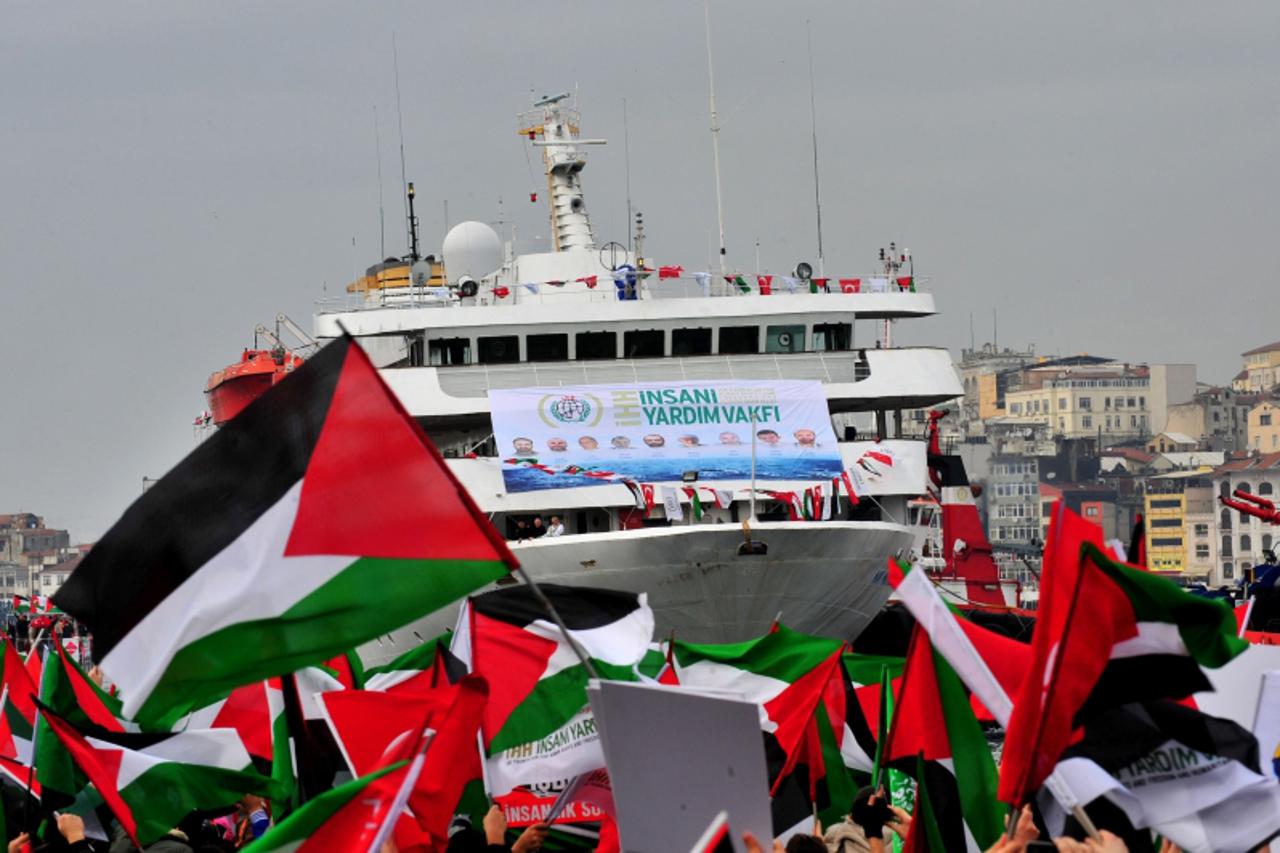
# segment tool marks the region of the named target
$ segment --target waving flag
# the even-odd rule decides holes
[[[59,715],[42,706],[41,713],[50,737],[56,738],[108,806],[135,843],[142,847],[159,839],[192,810],[221,808],[238,801],[245,793],[271,794],[270,780],[253,772],[250,758],[235,730],[225,729],[193,731],[157,735],[85,734]]]
[[[145,723],[162,723],[225,695],[235,687],[317,663],[445,605],[507,573],[516,564],[502,539],[478,510],[416,423],[407,415],[355,341],[345,337],[330,344],[202,444],[135,503],[82,562],[55,597],[60,605],[92,628],[101,665],[123,693],[125,713]]]
[[[451,649],[473,672],[485,677],[491,687],[481,730],[491,794],[502,795],[518,785],[558,781],[603,767],[603,755],[585,694],[589,674],[530,588],[521,584],[469,598]],[[589,588],[542,584],[541,589],[553,603],[577,645],[604,677],[619,680],[640,680],[635,668],[645,656],[652,638],[654,618],[645,595]]]

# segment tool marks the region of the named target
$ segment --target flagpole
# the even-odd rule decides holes
[[[757,452],[756,419],[755,410],[753,406],[750,411],[751,431],[751,484],[749,508],[749,519],[752,524],[756,523],[756,474]]]
[[[379,853],[390,837],[400,814],[404,809],[425,764],[425,754],[435,734],[431,729],[423,733],[422,743],[412,761],[389,809],[368,849],[368,853]]]
[[[530,587],[548,613],[583,666],[590,678],[599,679],[599,675],[588,657],[570,633],[566,625],[550,600],[528,574],[522,565],[518,564],[515,570],[526,584]]]

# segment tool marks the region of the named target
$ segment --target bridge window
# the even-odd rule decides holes
[[[568,334],[529,334],[526,339],[526,345],[527,351],[526,360],[531,362],[540,361],[563,361],[568,360]]]
[[[721,327],[719,350],[720,354],[754,354],[759,352],[759,326],[744,326],[732,327]]]
[[[433,339],[428,342],[430,365],[437,366],[464,365],[471,363],[471,347],[470,340],[466,338],[451,338],[447,339]]]
[[[624,357],[631,358],[645,358],[662,357],[664,353],[664,332],[660,330],[636,330],[624,332]]]
[[[617,357],[617,334],[613,332],[584,332],[576,334],[576,356],[578,360],[591,359],[613,359]]]
[[[813,349],[820,352],[847,351],[852,347],[852,324],[815,324],[813,328]]]
[[[477,339],[478,357],[479,363],[484,364],[515,363],[519,361],[519,344],[518,337],[513,335],[505,336],[481,337]]]
[[[712,330],[708,328],[677,328],[672,331],[672,354],[676,356],[695,355],[707,355],[712,353]]]
[[[786,325],[774,326],[767,326],[766,341],[766,353],[791,353],[804,351],[805,326],[801,325]]]

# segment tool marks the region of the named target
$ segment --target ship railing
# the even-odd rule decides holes
[[[755,276],[744,276],[746,291],[716,275],[705,286],[689,276],[659,280],[655,272],[634,282],[617,282],[606,273],[596,276],[595,286],[589,286],[580,280],[560,283],[533,282],[524,284],[481,284],[474,299],[462,299],[454,288],[436,286],[425,288],[406,287],[384,288],[368,292],[343,294],[316,300],[317,312],[322,314],[402,308],[444,308],[466,305],[506,307],[521,304],[579,304],[585,302],[623,302],[662,299],[749,298],[776,295],[801,295],[823,300],[856,299],[861,296],[911,296],[924,291],[921,287],[929,279],[917,278],[914,292],[888,279],[888,286],[841,285],[837,279],[830,279],[822,289],[798,280],[793,288],[775,275],[765,290]]]

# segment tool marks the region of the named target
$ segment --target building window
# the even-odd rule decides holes
[[[1243,481],[1236,484],[1236,489],[1253,494],[1253,490],[1250,483],[1246,481]]]
[[[1104,398],[1104,409],[1110,409],[1111,407],[1112,400],[1109,396]]]
[[[1240,537],[1240,548],[1242,555],[1252,553],[1251,537],[1247,534],[1242,534]]]
[[[1182,522],[1180,518],[1153,518],[1150,522],[1152,528],[1169,527],[1182,527]],[[1156,502],[1152,503],[1154,509]]]
[[[1224,529],[1230,529],[1232,525],[1231,522],[1231,511],[1225,508],[1221,511],[1220,522],[1220,526]]]
[[[1269,495],[1273,493],[1273,486],[1271,482],[1267,481],[1264,481],[1259,483],[1257,495]]]
[[[1067,397],[1058,397],[1059,404],[1059,408],[1064,410],[1067,406]]]
[[[1219,496],[1224,497],[1231,497],[1231,488],[1229,482],[1224,480],[1219,487]]]
[[[1222,538],[1222,545],[1221,552],[1222,556],[1227,557],[1232,556],[1232,541],[1230,535],[1224,535]]]
[[[592,359],[613,359],[617,357],[617,332],[583,332],[575,334],[576,356],[577,360]]]
[[[672,331],[672,354],[677,356],[694,355],[709,355],[712,351],[712,330],[708,328],[677,328]]]
[[[739,326],[737,327],[721,327],[719,335],[720,339],[719,350],[720,354],[755,354],[759,352],[759,326]]]
[[[1079,408],[1086,411],[1091,410],[1091,398],[1086,396],[1079,397],[1078,406]]]
[[[1082,427],[1088,429],[1092,427],[1092,421],[1091,416],[1087,415],[1082,417]]]
[[[1270,426],[1272,417],[1270,413],[1261,414],[1259,418],[1259,426]]]
[[[481,337],[477,339],[478,361],[482,364],[513,363],[518,362],[519,358],[518,336],[511,335],[509,336]]]
[[[805,327],[801,325],[786,325],[774,326],[767,326],[766,335],[766,353],[789,353],[804,352]]]
[[[1098,507],[1094,506],[1087,506],[1084,513],[1086,517],[1095,518],[1099,515],[1099,511]]]
[[[568,334],[529,334],[526,339],[526,360],[531,362],[540,361],[563,361],[568,360]]]
[[[1194,526],[1195,535],[1200,536],[1207,536],[1209,532],[1209,525],[1207,524],[1199,523]]]
[[[1195,547],[1195,555],[1197,559],[1202,560],[1208,559],[1210,556],[1208,544],[1197,544]]]
[[[624,332],[624,358],[647,358],[662,357],[664,353],[664,343],[665,333],[661,330],[636,330]]]
[[[1153,538],[1151,542],[1152,548],[1181,548],[1183,543],[1181,538],[1165,537],[1167,538]]]

